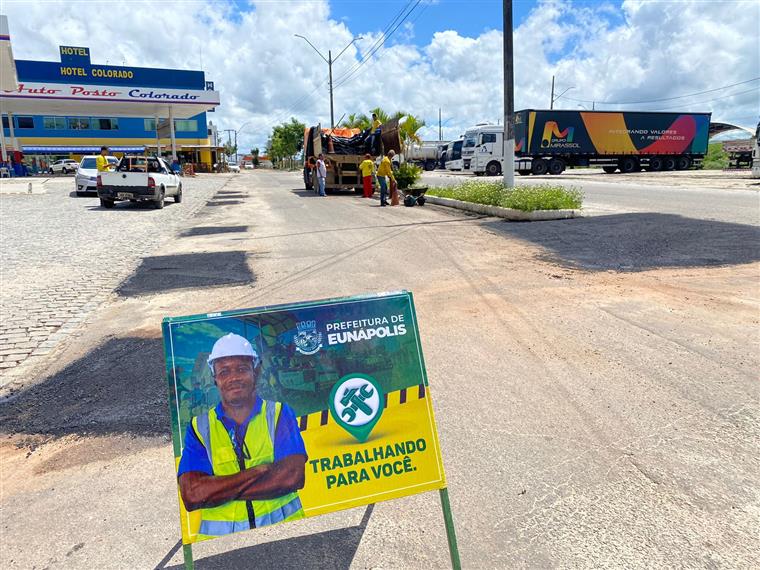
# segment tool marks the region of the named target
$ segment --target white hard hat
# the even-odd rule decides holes
[[[213,375],[213,361],[219,358],[234,356],[247,356],[252,358],[254,367],[258,364],[259,357],[249,341],[243,337],[233,333],[229,333],[216,341],[207,361]]]

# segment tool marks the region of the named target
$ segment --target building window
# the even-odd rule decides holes
[[[197,131],[197,120],[175,120],[175,131],[180,132],[192,132]]]
[[[154,119],[144,119],[144,130],[147,131],[155,131],[156,129],[156,120]]]
[[[33,117],[29,116],[15,116],[15,122],[16,128],[21,129],[34,129],[34,122]]]
[[[114,118],[93,118],[94,127],[99,130],[118,130],[118,119]]]
[[[62,130],[66,129],[66,121],[65,117],[44,117],[43,122],[44,129],[49,130]]]
[[[90,119],[87,117],[70,117],[67,119],[68,123],[68,128],[74,130],[86,130],[90,129]]]
[[[2,124],[3,128],[9,128],[9,123],[8,116],[4,115],[2,117]]]

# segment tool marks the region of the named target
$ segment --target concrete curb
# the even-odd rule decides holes
[[[4,178],[0,179],[0,194],[42,194],[47,192],[44,186],[48,179],[44,178],[21,177],[19,178]]]
[[[435,196],[427,195],[425,197],[428,203],[450,207],[486,215],[493,216],[515,221],[541,221],[567,219],[583,216],[580,210],[540,210],[529,212],[513,209],[481,204],[473,203]]]

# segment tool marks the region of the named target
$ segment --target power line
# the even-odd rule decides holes
[[[417,0],[414,4],[404,16],[389,33],[382,36],[379,45],[368,53],[346,76],[335,85],[336,88],[346,84],[352,77],[354,77],[359,70],[378,50],[384,46],[387,41],[412,13],[416,8],[420,4],[421,0]]]
[[[639,101],[615,102],[592,100],[575,99],[570,97],[564,96],[561,98],[575,102],[604,104],[609,105],[626,105],[652,103],[668,101],[685,98],[710,93],[760,80],[760,76],[755,78],[709,90],[678,96],[666,98]]]
[[[661,107],[655,110],[666,110],[678,108],[681,108],[686,105],[689,106],[697,105],[734,97],[750,93],[756,92],[760,93],[760,88],[754,88],[748,90],[730,94],[703,101],[687,103],[675,106],[667,107]]]

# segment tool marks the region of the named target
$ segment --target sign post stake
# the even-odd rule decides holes
[[[183,548],[184,564],[185,570],[194,570],[194,564],[192,552],[192,545],[187,545],[183,544]]]
[[[455,528],[448,495],[448,489],[445,487],[439,490],[444,518],[452,567],[453,570],[461,570],[461,563],[458,548]]]

